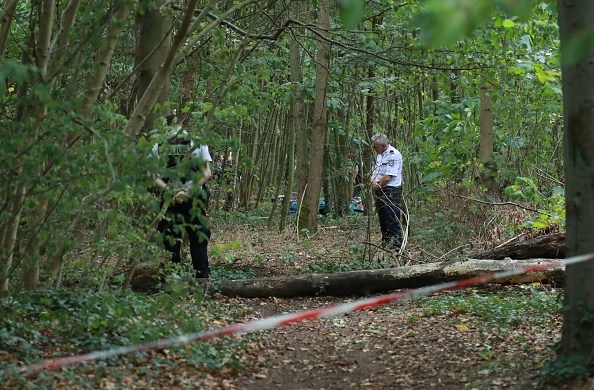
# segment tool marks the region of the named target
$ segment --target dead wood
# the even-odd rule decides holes
[[[348,296],[381,293],[402,289],[411,289],[446,282],[469,278],[485,274],[538,265],[552,261],[548,259],[516,260],[494,260],[466,259],[439,263],[433,263],[378,270],[356,271],[327,274],[313,274],[240,280],[226,280],[220,281],[210,280],[208,284],[210,291],[216,291],[223,295],[232,297],[261,298],[273,297],[286,298],[309,296]],[[563,267],[555,267],[537,272],[509,277],[495,281],[496,283],[511,284],[521,284],[537,282],[562,284],[564,272]],[[150,268],[140,267],[141,271],[132,280],[132,285],[136,290],[147,291],[155,288],[158,282]]]
[[[499,247],[483,251],[479,253],[471,255],[474,259],[502,259],[507,258],[518,259],[551,258],[565,258],[565,232],[559,232],[539,236],[534,238],[518,242],[509,242]]]

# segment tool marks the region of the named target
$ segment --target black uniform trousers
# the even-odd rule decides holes
[[[209,278],[210,272],[207,247],[211,235],[210,226],[210,222],[207,216],[203,200],[190,198],[179,204],[175,203],[168,207],[166,215],[159,223],[158,230],[163,236],[163,240],[164,248],[171,253],[171,261],[177,264],[181,262],[181,244],[184,231],[188,236],[190,253],[195,276],[199,278]]]
[[[401,210],[402,186],[397,187],[387,187],[374,191],[376,210],[378,215],[382,237],[382,246],[390,250],[399,251],[402,245]]]

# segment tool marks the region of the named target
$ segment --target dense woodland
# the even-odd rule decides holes
[[[594,7],[583,1],[568,9],[551,1],[329,1],[164,1],[5,0],[0,8],[0,292],[7,297],[23,290],[74,288],[71,283],[126,290],[137,267],[164,257],[154,230],[160,213],[151,175],[162,169],[162,160],[151,157],[151,146],[167,139],[164,117],[174,112],[198,144],[208,144],[214,160],[224,159],[225,178],[212,180],[211,210],[231,219],[233,214],[259,213],[269,231],[294,231],[305,238],[316,234],[322,217],[342,221],[350,217],[356,164],[365,183],[375,156],[368,141],[375,132],[385,132],[403,155],[407,243],[423,250],[407,254],[425,262],[444,260],[452,250],[503,243],[514,237],[566,230],[566,198],[577,199],[567,211],[568,255],[588,253],[594,241],[576,233],[584,228],[575,216],[592,214],[588,190],[577,188],[592,179],[592,107],[586,104],[594,88],[586,88],[592,69],[561,80],[561,52],[565,57],[568,73],[592,56]],[[361,258],[370,258],[372,230],[376,229],[369,189],[364,185],[358,205],[368,217],[365,237],[360,237]],[[319,198],[325,198],[326,216],[318,217]],[[569,122],[573,124],[569,145],[563,143]],[[576,290],[573,297],[582,297],[591,311],[591,299]],[[289,213],[292,198],[299,205],[297,216]],[[577,351],[592,359],[592,352],[578,347]],[[566,354],[576,352],[567,343]]]

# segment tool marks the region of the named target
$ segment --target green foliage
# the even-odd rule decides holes
[[[512,328],[520,326],[529,319],[538,321],[544,325],[552,326],[555,320],[551,317],[549,313],[560,313],[562,306],[560,292],[556,290],[548,291],[532,287],[522,290],[498,287],[498,289],[492,291],[487,288],[483,290],[478,289],[471,293],[467,292],[441,295],[420,299],[416,304],[424,309],[425,315],[447,315],[453,313],[460,313],[469,318],[471,322],[480,322],[484,325],[488,323],[490,329],[499,329],[504,332],[508,331]]]
[[[455,180],[472,178],[480,164],[476,159],[476,149],[479,137],[479,126],[475,113],[478,103],[477,99],[466,99],[456,105],[442,104],[436,101],[435,114],[427,116],[424,120],[418,122],[414,135],[414,145],[409,146],[409,150],[418,150],[408,158],[410,162],[421,167],[422,183],[429,186],[433,182],[449,179]]]
[[[568,356],[558,356],[555,360],[545,362],[540,375],[534,382],[535,387],[554,386],[553,388],[557,388],[572,381],[579,380],[588,380],[591,386],[594,384],[591,378],[594,370],[594,359],[587,359],[583,356],[577,355],[572,355]]]
[[[98,293],[92,290],[79,289],[73,290],[49,290],[29,292],[14,295],[10,300],[0,300],[0,308],[3,314],[0,320],[0,344],[3,352],[13,355],[26,364],[33,363],[41,358],[48,359],[44,351],[54,350],[54,358],[116,347],[145,343],[184,334],[200,332],[209,328],[209,321],[215,318],[226,318],[233,321],[233,310],[219,310],[215,305],[203,306],[199,296],[193,297],[188,295],[187,287],[179,288],[174,286],[168,293],[148,296],[131,293],[125,295],[108,291]],[[174,348],[176,353],[190,360],[195,366],[213,369],[227,365],[238,368],[237,351],[244,347],[242,339],[226,339],[218,342],[196,342]],[[144,365],[152,366],[152,370],[168,369],[162,364],[158,355],[152,358],[131,355],[119,358],[125,361],[141,358]],[[120,364],[116,361],[108,360],[105,365],[115,364],[114,370]]]
[[[411,25],[420,27],[423,40],[427,43],[439,46],[453,45],[458,41],[467,37],[487,21],[496,9],[519,17],[524,20],[531,15],[533,7],[533,0],[523,0],[519,1],[511,0],[477,0],[473,1],[461,0],[428,0],[423,3],[419,13],[413,21]]]
[[[464,237],[473,237],[474,232],[468,222],[468,218],[472,218],[472,213],[465,210],[445,208],[431,200],[427,200],[428,205],[421,205],[421,210],[412,209],[411,212],[415,219],[415,223],[422,228],[413,230],[411,238],[429,252],[434,251],[440,251],[458,246]],[[436,209],[431,213],[428,211]]]
[[[355,28],[358,22],[362,19],[364,12],[364,0],[341,0],[340,5],[340,16],[342,21],[346,28],[351,29]]]
[[[245,268],[247,267],[238,268],[226,266],[225,264],[220,264],[215,263],[211,268],[211,277],[215,280],[231,280],[252,279],[257,278],[258,274],[256,270],[252,268]]]
[[[539,208],[541,211],[532,218],[525,221],[524,226],[528,228],[544,228],[552,226],[557,226],[563,229],[565,226],[565,199],[563,187],[555,187],[548,196],[544,194],[538,189],[536,184],[532,179],[523,177],[517,177],[515,183],[504,190],[504,195],[515,201],[532,204]]]

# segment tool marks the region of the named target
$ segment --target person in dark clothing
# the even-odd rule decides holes
[[[400,152],[390,145],[387,136],[382,133],[377,133],[371,138],[373,148],[377,154],[376,163],[374,166],[371,181],[382,237],[382,246],[393,251],[400,251],[403,242],[401,223],[400,219],[401,215],[402,179],[402,156]]]
[[[353,176],[353,193],[352,198],[359,198],[360,196],[360,192],[363,185],[362,181],[361,168],[360,163],[356,162],[354,167]]]
[[[156,229],[163,237],[164,248],[171,253],[171,261],[176,264],[181,262],[181,243],[184,231],[188,237],[193,269],[197,278],[208,278],[210,274],[208,259],[208,244],[211,234],[207,211],[207,204],[209,195],[206,183],[211,177],[210,163],[212,159],[207,146],[203,145],[195,148],[188,159],[183,158],[194,146],[187,131],[182,130],[175,116],[167,116],[167,125],[177,127],[172,133],[172,137],[164,144],[153,146],[154,155],[164,155],[168,157],[166,174],[155,179],[155,186],[161,190],[161,205],[168,204],[168,210]]]

